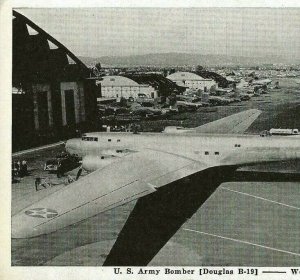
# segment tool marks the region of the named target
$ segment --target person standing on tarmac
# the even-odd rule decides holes
[[[20,176],[23,177],[27,175],[28,175],[28,168],[26,160],[22,160],[22,162],[20,164]]]

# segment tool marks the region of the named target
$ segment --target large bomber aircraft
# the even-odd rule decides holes
[[[259,110],[251,109],[195,128],[165,133],[88,133],[77,139],[68,140],[65,147],[67,152],[82,158],[82,168],[91,173],[24,209],[12,218],[12,238],[29,238],[53,232],[133,200],[138,200],[103,265],[147,265],[170,238],[197,210],[226,178],[239,167],[265,162],[300,159],[300,140],[295,138],[249,135],[242,135],[261,113]],[[196,183],[192,186],[187,182],[196,178]]]

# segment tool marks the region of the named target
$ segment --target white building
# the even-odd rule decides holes
[[[101,91],[102,97],[111,98],[118,98],[122,97],[126,98],[133,97],[134,99],[138,98],[138,94],[144,94],[150,98],[157,98],[158,96],[157,90],[150,85],[140,84],[136,82],[131,79],[121,76],[103,76],[103,80],[96,82],[101,84]]]
[[[209,91],[212,86],[217,86],[217,83],[212,79],[206,79],[196,74],[189,72],[176,72],[166,77],[176,83],[179,87],[180,86],[186,87],[190,89],[196,89],[194,90],[200,89],[204,91]]]

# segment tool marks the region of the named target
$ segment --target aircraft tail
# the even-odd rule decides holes
[[[224,134],[240,134],[244,133],[257,118],[262,112],[259,110],[255,109],[251,109],[246,111],[245,111],[231,115],[229,116],[212,122],[195,128],[194,131],[201,133]]]

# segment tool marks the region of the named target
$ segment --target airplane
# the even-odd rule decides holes
[[[180,108],[180,107],[193,110],[197,110],[199,108],[203,106],[204,105],[200,102],[195,102],[183,101],[179,100],[178,102],[177,100],[177,107]]]
[[[232,102],[233,102],[233,99],[223,97],[219,96],[209,96],[209,102],[213,105],[218,105],[216,106],[221,105],[221,106],[223,105],[227,105]]]
[[[263,79],[259,80],[252,80],[251,84],[254,85],[258,85],[262,86],[270,84],[272,81],[273,80],[267,79]]]
[[[91,173],[80,178],[80,171],[77,177],[78,180],[27,207],[12,217],[12,238],[31,238],[53,232],[134,200],[137,200],[135,205],[103,265],[147,265],[174,234],[199,208],[228,176],[238,168],[264,162],[300,159],[300,141],[294,138],[251,135],[243,134],[262,112],[258,110],[251,109],[212,122],[180,133],[107,133],[103,132],[87,133],[80,138],[69,139],[64,147],[68,153],[82,158],[82,168]],[[187,184],[188,180],[194,180],[198,176],[197,183],[192,187]]]

